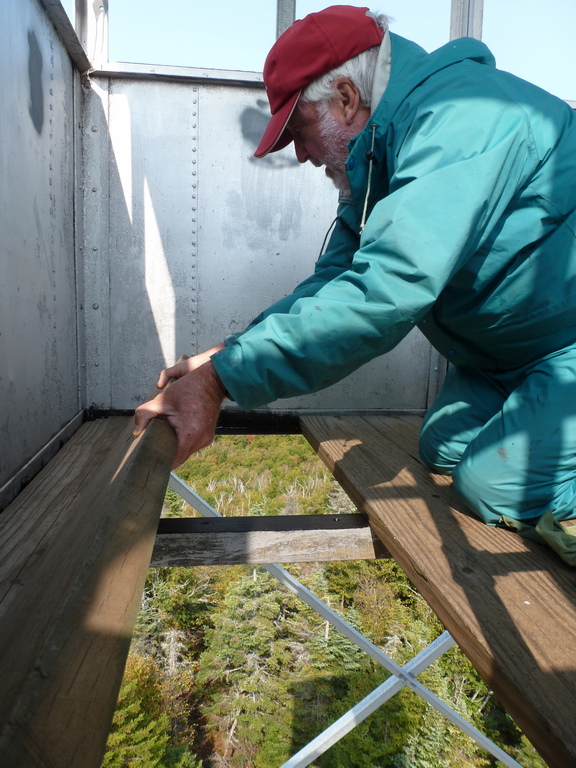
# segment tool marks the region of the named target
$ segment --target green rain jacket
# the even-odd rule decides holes
[[[248,410],[275,400],[319,390],[345,377],[367,361],[392,349],[416,325],[451,363],[493,369],[513,369],[576,341],[576,116],[567,104],[536,87],[496,68],[487,46],[473,39],[458,39],[430,54],[411,42],[391,33],[391,67],[389,84],[363,131],[351,141],[347,167],[353,200],[340,202],[335,230],[311,277],[261,315],[211,360],[233,400]],[[365,227],[360,231],[365,203],[368,215]]]

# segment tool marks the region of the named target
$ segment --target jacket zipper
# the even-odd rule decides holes
[[[375,163],[375,157],[374,153],[376,124],[371,124],[372,134],[371,148],[367,155],[369,162],[367,186],[362,217],[360,227],[360,235],[362,233],[366,223],[368,203],[371,187],[371,179],[373,167]]]

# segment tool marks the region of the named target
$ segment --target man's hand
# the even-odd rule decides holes
[[[157,385],[158,389],[164,389],[171,379],[177,379],[164,391],[155,398],[138,407],[135,413],[135,427],[133,433],[136,437],[143,431],[150,420],[158,416],[164,417],[175,429],[178,441],[173,467],[179,466],[194,452],[210,444],[213,440],[221,404],[226,394],[225,389],[210,360],[210,356],[224,346],[220,345],[179,363],[161,372]]]

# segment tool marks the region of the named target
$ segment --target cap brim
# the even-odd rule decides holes
[[[261,158],[272,152],[277,151],[289,145],[293,139],[290,133],[286,129],[287,124],[295,108],[301,93],[299,90],[295,95],[286,102],[271,118],[266,129],[254,154],[255,157]]]

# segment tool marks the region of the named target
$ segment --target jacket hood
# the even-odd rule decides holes
[[[462,38],[454,40],[431,53],[427,52],[417,44],[398,35],[390,32],[391,54],[391,66],[389,83],[373,116],[376,122],[388,123],[398,107],[413,90],[434,74],[448,67],[467,60],[490,66],[495,67],[495,58],[485,44],[473,38]]]
[[[495,68],[495,58],[485,44],[473,38],[462,38],[453,40],[430,54],[417,44],[394,33],[390,33],[391,60],[389,81],[376,109],[371,115],[364,130],[352,140],[349,146],[350,151],[346,165],[352,188],[357,185],[352,183],[353,169],[362,165],[361,158],[373,153],[375,163],[381,163],[385,161],[386,142],[385,137],[397,111],[415,89],[438,72],[466,61],[471,61]],[[353,201],[358,222],[361,218],[362,200],[353,194]]]

